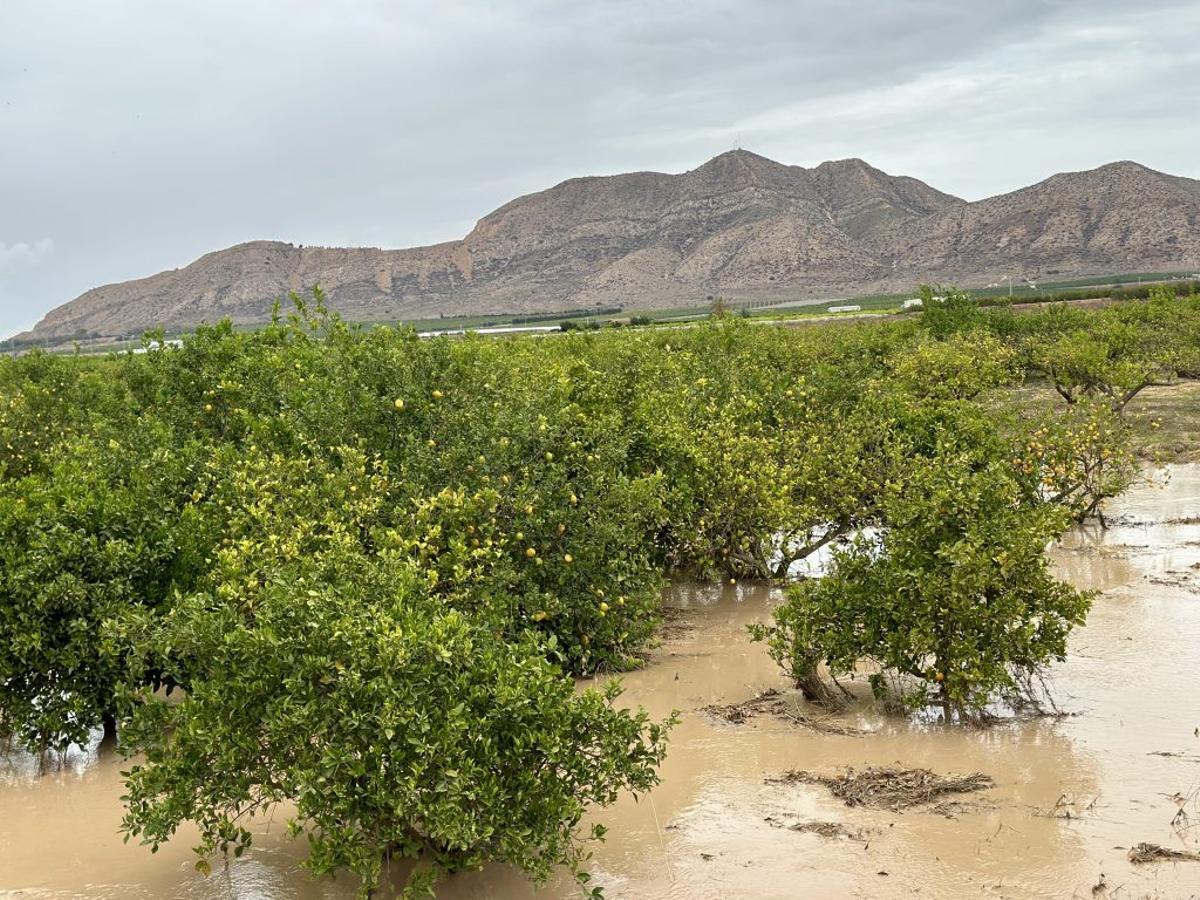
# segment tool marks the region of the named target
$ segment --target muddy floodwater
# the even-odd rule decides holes
[[[827,734],[766,714],[734,725],[698,711],[706,705],[738,703],[768,689],[789,690],[761,645],[748,644],[744,626],[767,618],[780,595],[764,586],[676,586],[669,590],[670,628],[647,669],[625,676],[626,699],[662,716],[677,708],[682,714],[655,792],[594,814],[610,829],[607,842],[597,847],[590,869],[610,898],[925,898],[1200,897],[1200,862],[1131,864],[1128,848],[1143,841],[1181,850],[1200,847],[1200,484],[1200,465],[1168,468],[1166,484],[1139,487],[1111,507],[1114,527],[1074,531],[1052,554],[1059,572],[1078,586],[1100,590],[1087,626],[1074,635],[1069,660],[1053,671],[1054,694],[1068,716],[1006,723],[980,731],[901,721],[862,708],[836,721],[869,734]],[[350,879],[314,881],[298,867],[303,847],[282,837],[284,815],[259,824],[254,850],[206,879],[194,871],[187,832],[156,855],[118,838],[121,786],[117,759],[81,749],[56,771],[39,776],[27,757],[0,761],[0,895],[27,898],[344,898],[355,891]],[[894,812],[846,806],[819,784],[769,782],[792,768],[833,775],[844,766],[898,765],[945,773],[985,773],[996,785],[943,806]],[[494,867],[448,880],[438,895],[447,898],[567,898],[579,893],[565,876],[535,891],[514,871]]]

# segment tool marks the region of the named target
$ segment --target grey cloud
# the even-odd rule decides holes
[[[53,251],[53,241],[49,239],[42,239],[32,242],[20,241],[10,244],[0,242],[0,274],[33,267],[42,263]]]
[[[1189,40],[1200,24],[1195,3],[1153,0],[1138,7],[1109,0],[1001,0],[991,3],[903,0],[868,5],[819,0],[600,0],[596,2],[432,0],[292,3],[279,0],[166,4],[145,0],[5,0],[0,12],[0,165],[0,240],[14,246],[32,235],[54,235],[56,253],[46,264],[0,273],[0,333],[28,326],[45,310],[97,284],[181,265],[210,249],[258,236],[307,243],[401,246],[455,238],[499,203],[574,175],[646,168],[680,172],[737,143],[786,162],[807,164],[852,155],[970,198],[1010,189],[1059,171],[1126,157],[1196,177],[1194,111],[1200,107],[1200,56]]]

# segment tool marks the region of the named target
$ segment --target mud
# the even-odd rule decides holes
[[[1200,524],[1184,521],[1200,514],[1200,466],[1179,466],[1165,486],[1139,488],[1113,506],[1116,527],[1079,529],[1051,551],[1058,570],[1079,586],[1101,590],[1087,625],[1073,637],[1069,659],[1055,670],[1051,684],[1067,716],[1017,721],[977,730],[892,718],[866,704],[855,704],[836,724],[859,733],[835,734],[806,728],[768,711],[738,726],[700,709],[736,705],[773,689],[804,717],[822,716],[796,699],[761,645],[748,643],[745,625],[767,619],[780,594],[762,585],[678,585],[669,590],[673,627],[644,670],[624,675],[625,699],[661,716],[676,708],[682,713],[657,790],[636,800],[629,797],[591,817],[609,827],[608,841],[598,846],[589,867],[609,898],[708,900],[736,898],[920,898],[1200,897],[1200,866],[1177,860],[1135,865],[1128,855],[1143,844],[1186,855],[1200,850],[1200,665],[1200,596],[1178,577],[1200,562]],[[120,761],[91,747],[72,753],[47,775],[20,755],[0,759],[0,896],[30,898],[351,898],[356,886],[348,879],[313,881],[299,866],[305,846],[284,836],[285,809],[257,825],[255,847],[205,880],[193,869],[194,834],[184,831],[156,855],[120,840]],[[938,774],[983,773],[995,782],[991,789],[902,810],[848,807],[820,783],[767,783],[766,779],[794,769],[834,778],[848,767],[922,769]],[[438,895],[451,900],[510,900],[580,896],[566,875],[535,891],[518,873],[496,866],[450,879]]]

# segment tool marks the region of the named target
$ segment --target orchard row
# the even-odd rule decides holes
[[[757,632],[810,697],[836,703],[836,677],[869,658],[880,666],[876,687],[918,705],[939,701],[948,719],[976,714],[997,694],[1026,692],[1085,616],[1090,599],[1050,576],[1042,551],[1073,522],[1125,487],[1137,472],[1123,410],[1141,387],[1197,373],[1200,301],[1165,294],[1103,310],[981,311],[962,293],[929,290],[922,315],[880,323],[779,330],[724,318],[692,328],[507,339],[419,339],[411,331],[347,326],[315,302],[253,334],[206,326],[178,347],[97,359],[32,354],[0,363],[0,732],[31,751],[60,750],[104,727],[136,761],[128,776],[126,831],[156,847],[187,820],[200,826],[200,869],[214,853],[241,853],[251,840],[246,818],[290,801],[316,873],[350,869],[370,888],[389,857],[417,858],[411,889],[428,891],[444,872],[507,861],[539,880],[560,864],[577,869],[587,853],[579,825],[585,807],[653,787],[670,725],[617,705],[617,689],[577,692],[571,676],[636,667],[655,632],[663,576],[789,579],[797,564],[826,546],[834,551],[827,578],[796,581],[774,624]],[[1008,412],[999,396],[1026,378],[1049,378],[1063,398],[1062,408]]]

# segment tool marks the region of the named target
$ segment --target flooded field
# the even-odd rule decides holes
[[[663,782],[649,797],[627,798],[595,817],[609,827],[608,841],[597,849],[590,869],[610,898],[920,898],[1200,897],[1200,862],[1130,864],[1127,851],[1143,841],[1185,851],[1200,844],[1200,466],[1172,467],[1165,485],[1139,487],[1112,508],[1113,528],[1078,530],[1052,552],[1059,571],[1077,585],[1100,590],[1087,627],[1073,637],[1071,657],[1054,672],[1054,694],[1067,715],[1005,724],[982,730],[909,723],[861,708],[833,723],[864,734],[832,734],[765,712],[736,725],[700,711],[707,705],[739,703],[771,688],[785,692],[787,710],[819,717],[796,704],[763,647],[748,643],[745,624],[766,619],[779,594],[762,586],[676,586],[670,590],[670,628],[647,669],[625,676],[626,698],[660,716],[678,708],[683,715],[662,770]],[[206,880],[194,871],[188,833],[156,854],[120,841],[120,762],[93,749],[70,757],[62,768],[40,776],[27,757],[0,761],[0,895],[27,898],[344,898],[355,892],[349,879],[314,881],[298,867],[304,846],[283,838],[283,811],[271,822],[260,822],[254,850]],[[845,805],[820,784],[772,780],[797,769],[823,775],[871,765],[927,768],[937,773],[984,773],[995,787],[900,812]],[[559,898],[579,895],[565,876],[535,892],[514,872],[495,867],[451,879],[438,895],[449,898]]]

